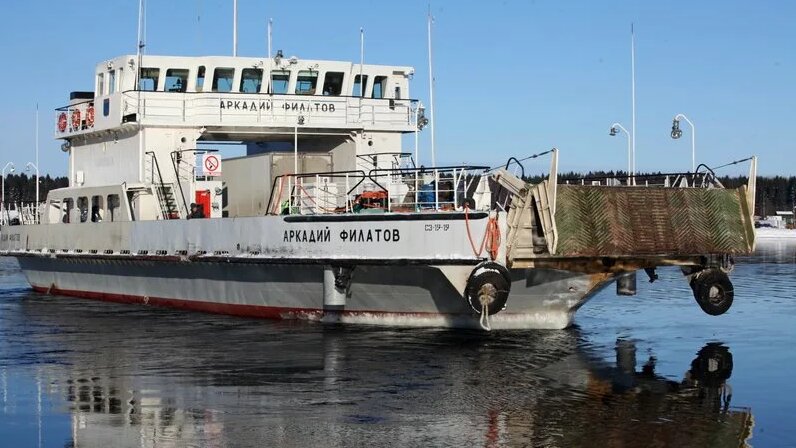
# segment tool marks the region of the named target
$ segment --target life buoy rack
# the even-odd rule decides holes
[[[71,115],[71,126],[73,130],[78,130],[80,129],[81,121],[81,114],[79,109],[73,109]]]
[[[95,109],[93,105],[94,104],[92,104],[87,107],[86,112],[86,125],[90,128],[94,126],[95,114]]]
[[[61,112],[58,117],[57,125],[58,131],[62,133],[65,132],[68,124],[68,120],[66,112]]]

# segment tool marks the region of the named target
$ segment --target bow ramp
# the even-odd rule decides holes
[[[725,188],[709,169],[705,172],[637,177],[628,179],[608,178],[572,179],[559,182],[553,169],[549,178],[537,184],[528,184],[505,170],[500,170],[492,177],[504,197],[507,213],[506,262],[510,268],[549,268],[594,273],[614,273],[621,280],[623,276],[633,276],[629,284],[630,295],[635,294],[635,270],[645,269],[653,281],[656,277],[654,269],[659,266],[681,266],[702,308],[711,314],[722,314],[728,308],[726,296],[731,303],[732,286],[727,277],[734,255],[749,254],[754,250],[755,240],[753,221],[756,163],[753,158],[749,184],[732,189]]]

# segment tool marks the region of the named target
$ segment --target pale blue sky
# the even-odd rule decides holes
[[[562,170],[622,169],[626,166],[625,137],[608,137],[608,127],[616,120],[631,128],[629,26],[635,22],[637,49],[637,169],[679,171],[690,168],[690,128],[683,122],[684,138],[674,142],[669,135],[673,115],[684,112],[697,126],[697,160],[715,165],[757,153],[763,174],[796,174],[796,144],[790,134],[796,115],[796,1],[688,1],[447,1],[435,0],[431,7],[436,20],[434,32],[438,161],[499,164],[511,155],[522,156],[557,146],[561,149]],[[41,110],[41,172],[65,174],[66,157],[52,138],[52,110],[67,103],[70,90],[91,90],[93,66],[99,61],[135,51],[138,0],[31,1],[4,4],[0,32],[0,99],[0,162],[13,161],[19,168],[34,157],[34,108],[37,101]],[[415,66],[412,96],[427,101],[426,1],[376,2],[371,0],[330,2],[322,0],[288,1],[239,0],[239,54],[250,56],[266,54],[266,18],[275,19],[274,48],[303,58],[359,60],[359,27],[366,29],[366,62]],[[148,54],[213,55],[231,53],[231,0],[148,0]],[[422,161],[428,165],[428,132],[424,132]],[[547,168],[538,164],[528,168],[537,173]]]

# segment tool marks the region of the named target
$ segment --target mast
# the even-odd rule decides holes
[[[428,18],[428,54],[429,76],[430,107],[429,112],[431,139],[431,158],[432,166],[436,166],[435,139],[434,99],[433,93],[434,89],[434,82],[432,56],[432,28],[433,18],[431,14],[431,8],[429,3]]]
[[[362,99],[365,93],[364,91],[365,85],[363,77],[364,57],[364,27],[360,27],[360,67],[359,78],[360,84],[359,107],[359,119],[361,122],[362,112]]]
[[[270,60],[272,56],[272,32],[273,20],[271,17],[268,21],[267,42],[267,47],[268,59]]]
[[[632,130],[631,138],[632,156],[632,175],[635,175],[636,168],[635,155],[636,122],[636,112],[635,89],[635,47],[634,28],[631,22],[631,90],[632,112],[632,122],[631,126]]]
[[[138,125],[139,167],[139,181],[144,181],[144,146],[141,120],[142,122],[140,84],[140,77],[142,64],[145,35],[145,0],[139,0],[139,8],[137,54],[137,66],[135,70],[135,89],[137,98],[136,119]],[[75,172],[73,170],[70,174],[70,186],[73,186]],[[74,148],[70,148],[70,157],[73,166],[74,160]]]
[[[238,39],[237,37],[238,33],[237,29],[238,23],[237,24],[238,18],[238,5],[237,0],[233,0],[233,56],[237,56],[238,44]]]
[[[40,183],[39,174],[39,108],[38,101],[36,104],[35,119],[35,155],[36,177],[36,187],[35,189],[36,193],[35,222],[36,224],[40,223],[39,208],[40,199],[39,186]]]

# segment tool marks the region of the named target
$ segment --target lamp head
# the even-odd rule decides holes
[[[13,173],[15,172],[15,168],[12,164],[10,171],[8,172]]]
[[[618,133],[618,131],[616,127],[612,126],[610,129],[609,134],[611,136],[616,136]]]
[[[671,133],[671,138],[674,139],[679,139],[682,135],[682,131],[679,126],[680,123],[678,119],[674,119],[673,122]]]

